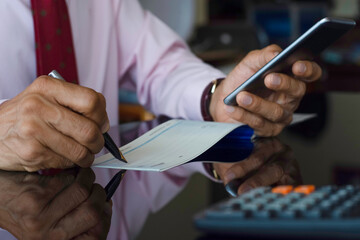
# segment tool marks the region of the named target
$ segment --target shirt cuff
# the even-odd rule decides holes
[[[8,100],[9,99],[0,99],[0,105],[4,102]]]

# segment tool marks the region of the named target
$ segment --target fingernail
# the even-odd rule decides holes
[[[274,56],[273,54],[274,57],[278,55],[280,52],[274,52]]]
[[[231,106],[227,106],[226,104],[225,109],[228,113],[233,113],[235,110],[235,108]]]
[[[225,182],[230,182],[231,180],[235,179],[236,176],[235,175],[232,171],[228,171],[225,175],[224,178]]]
[[[272,80],[271,84],[276,86],[280,85],[281,81],[281,79],[279,75],[277,74],[273,74]]]
[[[298,69],[300,73],[305,73],[306,69],[306,65],[302,63],[300,63]]]
[[[240,100],[243,105],[250,105],[252,102],[252,97],[251,97],[247,95],[243,95]]]

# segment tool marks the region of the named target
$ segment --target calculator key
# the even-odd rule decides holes
[[[285,211],[277,212],[277,217],[283,219],[295,219],[300,217],[300,213],[299,211],[291,210],[283,210]]]
[[[336,197],[337,195],[341,201],[347,199],[351,194],[345,189],[340,189],[342,190],[338,190],[336,193]]]
[[[282,211],[287,208],[288,205],[283,203],[273,202],[273,203],[266,205],[265,208],[266,210],[273,211],[277,212]]]
[[[275,200],[281,197],[282,195],[283,194],[274,193],[270,192],[265,194],[264,193],[263,198],[268,199]],[[359,196],[360,198],[360,195]]]
[[[329,199],[332,203],[333,202],[334,205],[339,205],[342,200],[339,196],[335,195],[333,195],[329,197]]]
[[[252,194],[254,197],[263,195],[267,193],[271,192],[271,188],[269,187],[259,187],[254,189],[249,193]]]
[[[217,206],[217,209],[222,210],[233,209],[233,205],[238,204],[241,206],[241,203],[237,202],[229,201],[230,202],[225,202]]]
[[[308,204],[312,206],[317,204],[321,201],[320,199],[311,197],[311,195],[308,195],[307,197],[300,200],[298,201],[304,204]]]
[[[360,195],[354,195],[351,199],[356,202],[359,203],[360,203]]]
[[[252,211],[257,211],[263,209],[264,205],[260,203],[249,203],[244,205],[243,204],[243,209],[246,210],[250,211],[254,212]]]
[[[314,192],[315,188],[315,186],[313,185],[299,185],[301,186],[297,186],[293,191],[298,193],[302,193],[307,195],[313,192]]]
[[[330,214],[332,218],[339,219],[343,218],[348,216],[348,211],[347,213],[346,209],[342,208],[339,208],[335,209],[335,210],[330,213],[332,214]]]
[[[327,211],[327,212],[332,210],[333,208],[334,210],[335,204],[329,200],[325,200],[320,203],[319,204],[319,209],[320,207],[323,211]]]
[[[262,211],[257,211],[252,213],[252,217],[258,219],[269,219],[274,217],[275,216],[275,212],[267,210],[260,210]]]
[[[283,197],[279,199],[275,202],[284,204],[288,205],[293,203],[297,200],[295,200],[291,198]],[[286,194],[285,196],[287,196]]]
[[[240,210],[242,208],[241,204],[237,203],[233,203],[235,204],[232,204],[231,208],[234,210]]]
[[[337,190],[337,186],[331,185],[326,185],[328,186],[324,186],[317,189],[317,192],[321,192],[330,194],[331,193],[335,192]]]
[[[309,211],[305,211],[302,213],[303,217],[311,219],[317,219],[321,218],[325,216],[325,212],[323,210],[319,209],[313,209]]]
[[[298,200],[304,197],[305,195],[306,194],[296,192],[292,192],[288,194],[287,197],[288,198],[293,199],[291,200],[296,200],[292,202],[295,202],[297,200]]]
[[[228,211],[230,210],[224,211],[220,211],[212,209],[207,211],[206,214],[207,217],[217,219],[244,219],[249,217],[250,216],[249,212],[245,211]]]
[[[230,200],[231,203],[235,203],[244,204],[250,202],[252,199],[249,197],[236,197],[238,198],[234,198]]]
[[[252,201],[254,203],[256,203],[264,205],[268,204],[274,201],[272,200],[274,199],[270,199],[262,197],[261,198],[257,198]]]
[[[285,195],[289,193],[293,190],[293,186],[289,185],[283,185],[275,187],[272,190],[273,193],[279,193]]]
[[[330,196],[330,193],[321,191],[316,191],[312,193],[313,194],[308,195],[308,197],[321,200],[326,198]]]
[[[312,208],[312,205],[307,203],[295,203],[297,204],[293,204],[288,207],[289,210],[295,210],[303,212],[301,211],[307,211]]]

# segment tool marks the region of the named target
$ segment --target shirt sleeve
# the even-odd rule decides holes
[[[218,70],[205,63],[192,54],[185,42],[173,31],[151,13],[143,10],[138,1],[130,0],[123,0],[118,20],[120,39],[119,55],[121,59],[121,75],[120,86],[126,86],[130,81],[136,90],[139,102],[158,116],[162,114],[175,118],[181,118],[198,120],[202,120],[201,109],[200,104],[202,92],[211,81],[217,78],[224,77],[224,74]]]

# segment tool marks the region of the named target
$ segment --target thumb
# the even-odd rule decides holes
[[[277,45],[273,44],[266,47],[260,50],[256,50],[249,53],[244,59],[244,61],[249,67],[255,71],[259,70],[261,68],[265,65],[277,55],[281,52],[282,49]]]

